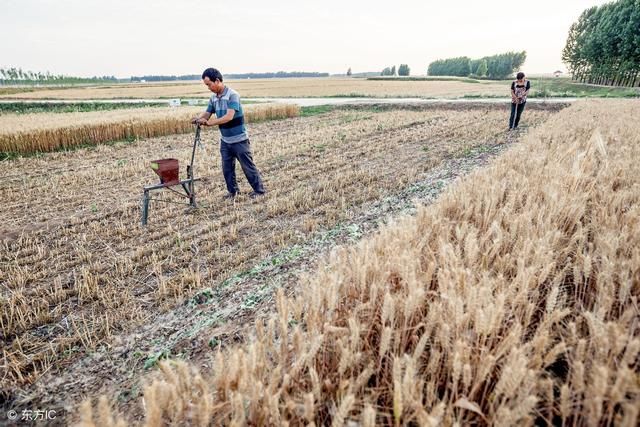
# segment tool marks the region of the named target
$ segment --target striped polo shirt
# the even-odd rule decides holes
[[[225,85],[223,92],[220,96],[214,93],[211,97],[206,111],[220,118],[226,115],[228,109],[233,109],[235,112],[233,119],[227,123],[219,125],[222,141],[229,144],[241,142],[247,140],[248,136],[246,128],[244,124],[244,116],[239,94],[234,90]]]

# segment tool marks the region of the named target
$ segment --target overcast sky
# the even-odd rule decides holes
[[[564,68],[560,58],[569,27],[586,8],[608,2],[605,0],[545,0],[527,1],[485,0],[480,1],[438,0],[385,1],[373,0],[327,0],[312,2],[290,0],[272,1],[165,0],[147,1],[121,0],[0,0],[0,67],[21,67],[25,70],[80,76],[113,75],[120,77],[149,74],[200,74],[204,68],[215,66],[225,73],[279,71],[311,71],[343,73],[350,67],[355,71],[378,71],[387,66],[408,63],[413,74],[425,74],[428,64],[435,59],[465,55],[475,58],[511,50],[527,50],[528,57],[523,70],[529,73],[545,73]]]

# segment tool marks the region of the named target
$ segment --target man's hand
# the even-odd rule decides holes
[[[191,122],[195,124],[207,126],[207,122],[208,120],[204,118],[193,118],[195,119]]]

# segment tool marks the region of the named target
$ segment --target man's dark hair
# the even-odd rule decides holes
[[[524,78],[525,77],[525,73],[522,72],[518,72],[516,77],[517,77],[518,80],[520,80]],[[213,80],[212,78],[211,80]]]
[[[223,81],[223,77],[219,70],[218,70],[214,68],[208,68],[203,72],[202,77],[203,80],[207,76],[211,81],[215,81],[217,79],[221,82]]]

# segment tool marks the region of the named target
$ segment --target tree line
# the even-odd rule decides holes
[[[640,83],[638,76],[640,72],[640,0],[618,0],[618,1],[586,9],[580,16],[578,20],[571,25],[562,56],[563,61],[567,66],[574,80],[595,84],[618,86],[633,86]]]
[[[154,81],[201,80],[201,74],[178,75],[158,75],[132,76],[128,78],[119,79],[114,76],[77,77],[60,74],[53,74],[48,71],[44,72],[40,72],[26,71],[21,68],[10,67],[12,68],[0,68],[0,85],[11,85],[22,84],[26,85],[45,84],[67,84],[129,82]],[[330,73],[310,72],[289,72],[280,71],[276,72],[256,73],[230,74],[225,75],[226,78],[233,79],[262,78],[314,77],[328,77]]]
[[[400,64],[396,72],[396,67],[394,64],[392,67],[388,67],[384,68],[380,74],[382,76],[409,76],[410,74],[410,69],[408,65],[406,64]]]
[[[296,71],[292,72],[279,71],[277,72],[249,73],[223,74],[224,78],[229,79],[240,79],[263,78],[284,78],[317,77],[328,77],[330,73],[312,72],[300,72]],[[201,74],[190,74],[188,75],[157,75],[135,76],[131,76],[130,80],[133,82],[148,81],[166,81],[189,80],[201,80]]]
[[[48,71],[44,72],[25,71],[20,68],[11,67],[13,68],[0,68],[0,84],[6,85],[17,84],[38,84],[42,83],[49,84],[70,84],[85,83],[108,82],[115,82],[119,80],[113,76],[76,77],[59,74],[53,74]]]
[[[491,79],[502,79],[510,77],[515,71],[521,68],[526,59],[526,51],[520,52],[508,52],[491,56],[487,56],[479,59],[472,59],[466,56],[437,60],[429,64],[428,69],[428,75],[433,76],[485,77]]]

